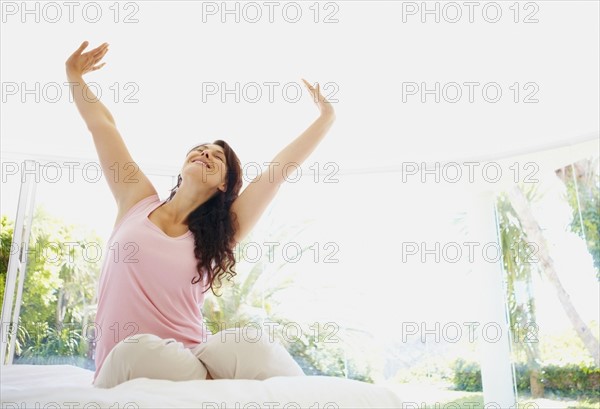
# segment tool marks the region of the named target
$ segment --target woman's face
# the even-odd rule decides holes
[[[195,182],[204,184],[211,188],[216,188],[222,191],[226,191],[226,181],[227,169],[226,156],[222,147],[214,144],[203,144],[194,148],[188,153],[181,173],[184,180],[188,178]]]

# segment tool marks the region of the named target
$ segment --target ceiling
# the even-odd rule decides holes
[[[0,68],[3,91],[0,126],[3,156],[15,154],[95,158],[93,142],[69,97],[63,62],[86,39],[92,48],[106,41],[111,44],[104,69],[86,75],[86,81],[97,83],[101,98],[111,112],[135,160],[147,166],[178,170],[187,148],[198,142],[226,139],[232,145],[244,163],[268,161],[310,125],[319,112],[300,81],[321,82],[323,93],[333,102],[337,115],[336,123],[308,160],[322,164],[335,161],[343,170],[364,171],[411,161],[488,160],[597,138],[599,127],[599,2],[551,1],[520,3],[518,16],[509,2],[499,2],[500,19],[494,23],[496,9],[475,8],[469,23],[469,9],[461,5],[462,18],[452,24],[457,9],[438,2],[440,21],[436,23],[434,14],[421,15],[420,2],[350,1],[319,3],[319,12],[308,3],[299,3],[301,18],[293,24],[295,9],[274,8],[270,23],[266,5],[257,2],[263,17],[252,24],[257,10],[238,2],[240,22],[219,8],[222,2],[144,2],[121,3],[118,10],[103,2],[97,23],[94,9],[75,8],[70,19],[68,8],[44,9],[41,3],[31,3],[32,13],[22,15],[23,3],[11,3],[13,8],[2,11]]]

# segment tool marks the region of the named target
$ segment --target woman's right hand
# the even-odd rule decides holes
[[[67,76],[83,76],[85,73],[97,70],[103,67],[106,63],[96,65],[104,56],[108,50],[108,43],[104,43],[98,47],[88,52],[82,54],[83,50],[88,46],[88,41],[84,41],[81,45],[68,59],[65,64],[66,66]]]

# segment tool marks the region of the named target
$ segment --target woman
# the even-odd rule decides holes
[[[318,105],[321,114],[305,131],[274,158],[275,172],[267,170],[253,181],[239,194],[242,185],[240,161],[227,143],[221,140],[196,146],[187,153],[177,183],[168,199],[161,202],[151,182],[136,166],[108,110],[89,89],[83,79],[84,74],[102,68],[106,63],[98,64],[109,50],[107,42],[83,54],[88,44],[87,40],[66,60],[66,71],[75,103],[93,137],[101,166],[118,208],[115,225],[107,246],[98,289],[98,307],[96,319],[96,368],[94,386],[111,387],[127,380],[139,377],[176,380],[238,378],[243,379],[263,379],[275,376],[303,376],[303,372],[281,345],[269,342],[269,337],[249,335],[227,330],[214,335],[206,333],[200,310],[206,291],[218,288],[223,278],[229,279],[235,275],[233,249],[252,229],[287,177],[281,171],[287,163],[302,164],[316,147],[334,122],[335,116],[332,106],[315,88],[303,80]]]

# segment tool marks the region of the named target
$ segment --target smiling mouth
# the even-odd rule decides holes
[[[203,166],[209,169],[212,168],[208,164],[198,159],[194,160],[193,159],[192,163],[201,166]]]

